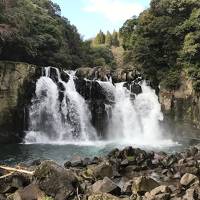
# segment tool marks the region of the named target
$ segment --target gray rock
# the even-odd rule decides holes
[[[45,192],[46,195],[52,196],[56,200],[65,199],[67,198],[77,189],[78,185],[78,181],[76,175],[70,170],[65,169],[52,161],[44,161],[36,170],[34,176],[36,182],[41,190]]]
[[[119,196],[121,194],[121,190],[120,187],[115,184],[112,180],[107,177],[106,177],[102,180],[100,180],[93,184],[91,188],[92,189],[92,193],[108,193]]]
[[[138,193],[139,194],[146,194],[144,193],[149,192],[155,188],[159,186],[159,184],[153,179],[148,177],[142,176],[140,177],[138,177],[133,180],[132,188],[132,192],[136,194]]]

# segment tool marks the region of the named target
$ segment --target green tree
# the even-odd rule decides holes
[[[105,35],[100,29],[100,31],[96,36],[94,40],[94,44],[97,45],[105,44]]]
[[[0,24],[4,24],[3,28],[0,32],[0,45],[1,49],[0,54],[1,59],[19,61],[27,62],[43,66],[50,65],[59,67],[74,68],[82,66],[83,59],[82,42],[79,34],[74,26],[65,18],[60,16],[60,7],[49,0],[15,0],[14,3],[7,2],[7,7],[1,7],[2,11],[0,17]]]
[[[198,58],[200,54],[200,30],[199,26],[200,16],[200,1],[196,0],[151,0],[150,8],[141,13],[138,18],[135,17],[126,21],[122,28],[120,30],[120,36],[122,39],[122,43],[129,56],[125,58],[130,60],[128,61],[139,67],[138,68],[150,79],[157,85],[161,82],[163,82],[172,89],[176,87],[176,83],[180,82],[174,80],[181,77],[176,75],[179,73],[182,68],[190,66],[200,67],[200,63]],[[170,80],[173,84],[169,84]],[[171,78],[167,78],[168,75]]]
[[[116,47],[120,46],[119,45],[119,42],[118,33],[119,32],[113,31],[112,38],[112,45]]]
[[[113,46],[112,45],[112,36],[110,32],[108,30],[105,38],[105,44],[109,47]]]

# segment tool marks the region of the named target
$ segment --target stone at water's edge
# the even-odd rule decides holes
[[[147,152],[139,149],[134,149],[129,147],[122,150],[114,150],[106,156],[87,160],[87,164],[83,164],[85,159],[77,158],[68,165],[67,164],[68,170],[51,161],[44,161],[38,166],[30,166],[30,168],[26,168],[26,171],[35,169],[34,175],[32,175],[27,183],[20,181],[26,176],[23,172],[17,179],[16,173],[0,178],[0,200],[42,200],[46,199],[59,200],[140,200],[200,200],[200,194],[199,173],[196,175],[186,172],[183,176],[174,176],[180,171],[177,167],[184,163],[183,158],[191,161],[187,163],[191,166],[197,164],[191,160],[195,161],[199,160],[198,154],[200,153],[200,149],[189,148],[182,153],[178,153],[171,155],[163,154],[163,152],[151,153],[148,158],[149,159],[154,160],[156,155],[158,161],[157,165],[151,166],[144,168],[142,167],[146,157],[141,158],[142,153],[147,155]],[[119,165],[125,159],[123,158],[135,154],[136,160],[140,158],[140,162],[128,163],[128,166]],[[127,176],[123,172],[125,168],[134,165],[138,168],[133,169],[133,176]],[[162,161],[170,157],[176,157],[177,159],[170,165],[163,165]],[[114,171],[116,171],[118,173],[118,175],[114,175]],[[112,171],[110,178],[107,177]],[[152,178],[152,177],[156,177],[156,181]],[[73,166],[70,164],[76,164]]]
[[[4,61],[5,62],[0,62],[0,143],[14,143],[21,142],[23,136],[23,132],[27,127],[27,107],[30,102],[35,90],[35,83],[37,79],[41,74],[41,68],[29,64],[23,63],[8,62]]]
[[[44,191],[47,195],[51,196],[57,200],[66,199],[70,197],[76,190],[78,186],[78,180],[76,176],[71,169],[66,169],[60,166],[52,161],[44,161],[36,170],[34,176],[35,181],[36,183],[42,191]]]

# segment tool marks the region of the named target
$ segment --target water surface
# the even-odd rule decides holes
[[[0,161],[2,164],[13,165],[21,163],[31,164],[32,161],[39,159],[43,160],[50,159],[55,161],[62,165],[68,160],[70,160],[73,156],[78,155],[82,156],[83,158],[86,157],[103,156],[110,152],[112,149],[117,148],[121,149],[127,146],[131,146],[129,144],[109,143],[103,142],[84,144],[56,144],[26,144],[4,145],[0,145]],[[185,141],[185,142],[174,143],[170,145],[161,146],[155,146],[131,145],[134,147],[139,147],[148,151],[164,151],[170,153],[178,152],[182,151],[190,145],[191,143]]]

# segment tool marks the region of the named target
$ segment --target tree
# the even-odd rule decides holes
[[[115,31],[113,31],[112,38],[112,45],[116,47],[120,46],[119,45],[118,33]]]
[[[0,55],[1,59],[27,62],[43,66],[50,65],[60,67],[72,68],[81,67],[83,60],[82,42],[79,34],[76,28],[65,18],[60,16],[60,7],[49,0],[15,0],[14,3],[7,3],[7,9],[1,6],[0,9],[3,9],[0,15],[0,24],[4,24],[3,29],[0,33],[0,42],[1,50]]]
[[[94,44],[96,45],[105,44],[105,35],[100,29],[100,31],[97,35],[94,40]]]
[[[174,89],[178,84],[180,76],[177,75],[180,71],[183,68],[191,66],[197,70],[200,66],[199,58],[200,52],[200,27],[199,23],[200,17],[200,1],[196,0],[151,0],[150,8],[141,13],[138,18],[135,17],[126,21],[122,28],[120,30],[120,36],[122,39],[123,46],[129,53],[130,62],[137,66],[143,73],[157,85],[160,83],[164,83],[168,87],[172,87],[169,89]],[[174,84],[169,83],[170,81]]]
[[[112,45],[112,36],[110,32],[108,30],[105,38],[105,44],[109,47],[113,46]]]

